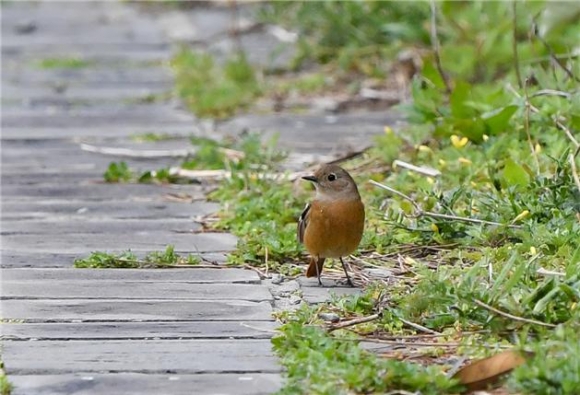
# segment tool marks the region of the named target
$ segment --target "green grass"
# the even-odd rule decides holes
[[[135,268],[168,267],[178,265],[196,265],[201,262],[201,258],[197,255],[190,254],[183,256],[175,253],[173,245],[168,245],[164,251],[155,251],[147,254],[143,259],[139,259],[133,252],[127,251],[119,254],[115,254],[98,251],[91,253],[88,257],[75,259],[74,263],[74,267],[79,268]]]
[[[8,379],[8,378],[5,374],[4,369],[4,365],[3,361],[0,360],[0,395],[10,395],[12,391],[14,388],[12,384]]]
[[[211,55],[196,52],[183,48],[174,57],[171,63],[175,73],[176,89],[178,95],[193,112],[200,117],[223,118],[230,116],[240,109],[247,108],[259,94],[259,87],[254,70],[242,54],[227,60],[224,65],[217,65]]]
[[[133,173],[129,168],[126,162],[122,161],[120,162],[111,162],[106,170],[103,175],[105,181],[111,183],[128,182],[134,177]]]
[[[46,58],[38,61],[37,66],[42,69],[80,69],[88,67],[92,64],[90,61],[83,59],[79,57],[72,56],[70,57],[56,57]]]
[[[154,142],[165,141],[175,139],[180,137],[167,133],[158,133],[149,132],[145,133],[134,134],[130,136],[133,141],[143,143],[150,142]]]
[[[1,375],[0,376],[0,394],[3,395],[10,395],[13,389],[13,385],[9,382],[8,378],[3,374]]]
[[[317,315],[322,309],[311,306],[304,306],[298,310],[291,313],[286,313],[282,319],[285,323],[280,330],[280,334],[272,339],[273,345],[287,371],[288,380],[279,394],[301,394],[305,393],[326,394],[357,393],[384,393],[394,389],[428,394],[457,393],[460,388],[455,381],[447,378],[440,370],[433,366],[423,366],[418,363],[408,363],[392,359],[382,358],[374,353],[360,348],[356,336],[345,333],[335,336],[329,335]],[[351,298],[352,307],[371,313],[366,303],[373,303],[368,293],[361,297]]]

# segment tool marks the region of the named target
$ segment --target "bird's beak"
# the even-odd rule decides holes
[[[316,184],[318,183],[318,179],[314,176],[303,176],[302,179],[310,181]]]

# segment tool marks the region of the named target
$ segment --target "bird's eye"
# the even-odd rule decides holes
[[[334,173],[330,173],[332,174],[329,174],[327,178],[329,181],[333,181],[336,180],[337,177],[336,176]]]

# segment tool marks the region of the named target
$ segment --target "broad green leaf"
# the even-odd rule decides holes
[[[433,83],[437,88],[441,89],[445,89],[445,85],[443,80],[440,74],[434,65],[434,61],[431,59],[425,61],[422,72],[423,77]]]
[[[535,304],[556,287],[556,279],[552,278],[548,280],[548,281],[534,289],[532,293],[525,298],[521,303],[525,305],[530,305]]]
[[[494,280],[494,285],[490,291],[492,298],[499,290],[501,294],[497,296],[499,296],[508,294],[514,286],[519,283],[522,279],[529,265],[520,262],[516,267],[515,271],[511,272],[512,269],[517,261],[518,253],[513,253],[509,260],[504,266],[498,277]]]
[[[545,312],[546,308],[551,301],[560,293],[560,287],[555,287],[536,303],[533,310],[533,314],[537,315]]]
[[[576,302],[580,301],[580,289],[578,289],[578,283],[571,285],[573,286],[564,283],[559,286],[562,291],[569,299],[574,301]]]
[[[503,172],[503,179],[508,186],[515,186],[524,187],[528,185],[530,181],[529,175],[528,174],[523,167],[515,162],[511,158],[507,158],[505,166]]]
[[[509,124],[510,119],[514,115],[518,108],[516,105],[510,105],[483,115],[482,114],[482,118],[485,124],[489,135],[496,135],[506,130]]]
[[[466,105],[466,103],[468,100],[472,89],[471,85],[465,82],[457,82],[454,89],[450,96],[450,102],[451,112],[454,117],[461,118],[469,118],[473,116],[474,112],[471,107]]]

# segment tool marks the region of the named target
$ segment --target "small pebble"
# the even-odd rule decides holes
[[[297,305],[301,303],[302,302],[302,298],[300,296],[296,295],[291,295],[289,299],[289,303],[295,305]]]
[[[321,319],[328,322],[335,323],[340,321],[340,317],[337,314],[333,313],[326,313],[322,312],[324,313],[319,313],[318,316]]]
[[[279,274],[274,274],[276,275],[273,275],[271,280],[272,284],[281,284],[283,282],[284,278],[283,276]]]
[[[29,34],[33,32],[37,29],[37,26],[34,21],[20,21],[15,25],[14,29],[17,34]]]

